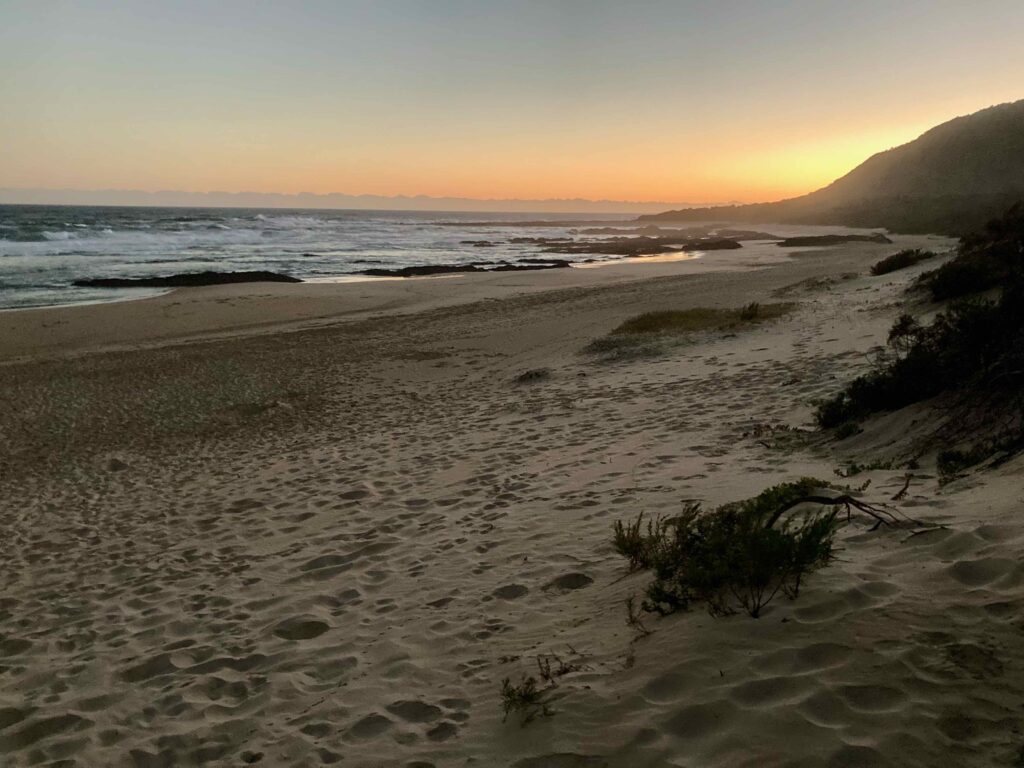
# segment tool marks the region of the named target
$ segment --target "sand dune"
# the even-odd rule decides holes
[[[941,528],[873,531],[855,518],[840,534],[840,561],[810,578],[798,601],[776,601],[760,620],[693,613],[644,620],[652,634],[639,639],[625,623],[624,599],[641,591],[647,576],[628,573],[609,545],[611,523],[639,512],[671,513],[687,498],[719,504],[801,475],[827,476],[852,455],[810,433],[762,428],[807,425],[813,400],[866,366],[865,352],[883,340],[908,273],[830,280],[920,239],[902,238],[896,246],[858,245],[814,252],[768,269],[544,288],[549,275],[529,275],[529,287],[467,305],[427,297],[432,304],[288,333],[231,329],[232,338],[65,357],[67,339],[46,349],[48,359],[0,366],[4,445],[0,625],[0,754],[5,765],[532,766],[823,766],[1012,764],[1022,745],[1024,526],[1018,519],[1021,462],[940,488],[926,466],[912,483],[902,511]],[[800,303],[794,315],[740,334],[704,336],[661,357],[599,367],[577,353],[587,342],[643,309],[768,301],[777,291]],[[538,656],[564,668],[547,694],[553,714],[522,727],[514,716],[502,722],[501,679],[536,675]],[[903,470],[873,470],[866,497],[889,498],[903,485]],[[215,302],[242,289],[172,295]],[[540,367],[551,375],[520,384],[517,375]]]

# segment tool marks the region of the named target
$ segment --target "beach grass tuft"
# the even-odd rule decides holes
[[[603,362],[657,356],[690,334],[705,332],[722,332],[738,330],[781,317],[793,311],[798,304],[791,302],[782,302],[763,304],[755,302],[739,308],[719,308],[699,307],[681,310],[663,310],[644,313],[627,319],[606,336],[594,340],[583,349],[584,353],[598,357]]]
[[[514,713],[519,716],[521,726],[525,726],[538,717],[550,716],[553,712],[546,700],[546,692],[538,686],[537,680],[533,677],[526,677],[518,684],[513,684],[510,678],[505,678],[502,682],[501,690],[502,706],[504,715],[503,722],[510,715]]]

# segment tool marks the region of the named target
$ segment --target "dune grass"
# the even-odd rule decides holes
[[[872,266],[870,271],[873,276],[879,276],[910,267],[921,262],[936,257],[934,252],[917,249],[906,249],[884,258]]]
[[[659,355],[686,335],[703,332],[721,332],[738,330],[781,317],[793,310],[797,305],[791,302],[760,304],[755,302],[739,308],[717,308],[699,307],[682,310],[666,310],[649,312],[629,318],[606,336],[595,340],[584,348],[583,353],[597,356],[606,361]]]

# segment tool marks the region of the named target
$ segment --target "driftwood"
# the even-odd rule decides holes
[[[900,490],[892,497],[892,501],[901,501],[906,495],[913,477],[913,473],[907,473],[904,484]]]
[[[770,528],[787,512],[800,504],[809,503],[836,507],[845,505],[848,521],[854,509],[875,519],[876,523],[871,530],[875,530],[882,525],[891,526],[898,525],[905,520],[890,510],[861,501],[849,495],[845,494],[834,497],[810,495],[793,500],[776,511],[765,524],[765,528]],[[919,522],[903,518],[918,525],[923,525]]]

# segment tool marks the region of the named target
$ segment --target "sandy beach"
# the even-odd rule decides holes
[[[427,279],[186,289],[139,301],[0,313],[0,520],[0,763],[6,766],[500,766],[570,768],[653,766],[1012,766],[1024,744],[1022,459],[941,487],[926,455],[901,502],[890,501],[904,484],[905,468],[866,470],[848,482],[931,527],[874,530],[857,516],[840,529],[838,561],[810,577],[798,600],[778,599],[760,617],[711,617],[702,609],[644,620],[648,637],[627,626],[625,600],[642,592],[649,576],[630,572],[610,545],[612,522],[639,514],[675,514],[688,499],[714,506],[805,475],[839,480],[833,471],[850,462],[899,461],[927,419],[919,412],[872,420],[861,435],[837,443],[812,429],[813,404],[864,370],[905,300],[903,289],[924,267],[870,278],[869,265],[899,248],[950,246],[940,238],[894,236],[894,245],[858,243],[801,252],[756,270],[738,261],[718,270],[691,261]],[[650,310],[782,301],[798,303],[792,314],[747,330],[698,335],[661,356],[598,365],[580,350],[631,316]],[[548,694],[552,714],[527,724],[502,716],[500,682],[538,674],[538,659],[562,668]],[[522,383],[516,377],[539,368],[550,373]]]

